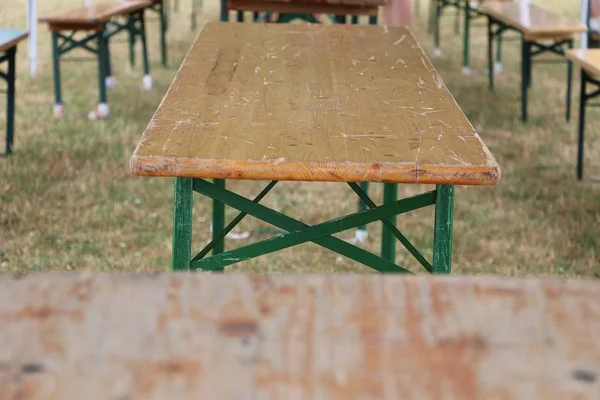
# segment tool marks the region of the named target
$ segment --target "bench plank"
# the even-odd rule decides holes
[[[503,2],[489,1],[484,3],[479,7],[479,11],[521,31],[528,40],[561,37],[569,38],[578,33],[587,31],[586,25],[575,20],[558,15],[553,13],[533,4],[527,6],[528,13],[522,13],[522,9],[519,2]]]
[[[266,1],[256,0],[251,1],[243,0],[228,0],[227,5],[229,10],[253,11],[258,12],[296,13],[303,14],[314,14],[355,15],[359,16],[364,15],[373,16],[377,16],[378,10],[377,6],[319,3],[288,2],[273,0]]]
[[[145,132],[130,162],[134,174],[161,176],[188,176],[206,178],[320,181],[361,181],[493,185],[498,181],[500,173],[498,165],[451,95],[409,29],[372,26],[290,24],[232,24],[215,23],[206,25],[192,46],[182,66]]]
[[[18,44],[20,41],[25,40],[28,36],[28,32],[23,31],[19,30],[7,29],[0,29],[0,52],[4,52]]]
[[[183,274],[135,275],[38,274],[19,279],[0,280],[0,399],[93,400],[118,399],[243,399],[247,398],[352,399],[536,399],[555,400],[600,398],[600,350],[595,333],[600,331],[600,285],[593,281],[476,277],[322,276],[266,276]]]

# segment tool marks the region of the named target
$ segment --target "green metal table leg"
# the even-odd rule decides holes
[[[16,61],[16,45],[7,51],[6,53],[8,57],[8,68],[6,76],[7,78],[7,109],[6,132],[6,149],[5,151],[7,155],[11,154],[14,140],[14,124],[15,102],[15,83]]]
[[[139,12],[140,26],[140,33],[142,45],[142,52],[144,67],[144,80],[150,80],[150,71],[148,55],[147,42],[145,24],[145,20],[144,11],[143,9]],[[151,88],[151,83],[144,86],[150,86]]]
[[[366,226],[363,225],[358,227],[358,231],[355,237],[358,241],[363,241],[367,238]],[[359,199],[358,203],[358,207],[359,211],[363,211],[367,209],[368,208],[366,204],[360,199]],[[369,183],[367,182],[362,182],[359,184],[361,189],[362,190],[366,193],[368,193]]]
[[[159,5],[160,27],[161,52],[161,63],[163,67],[167,67],[167,54],[166,35],[168,27],[167,10],[164,3]]]
[[[112,67],[111,62],[110,47],[109,38],[106,38],[106,45],[105,64],[105,69],[106,77],[112,77]]]
[[[130,66],[133,67],[135,66],[135,51],[134,51],[136,39],[135,30],[134,18],[131,14],[127,16],[128,32],[129,57]]]
[[[226,22],[229,20],[227,0],[221,0],[220,5],[221,5],[220,14],[220,21],[222,22]]]
[[[238,10],[237,13],[237,22],[244,22],[244,12],[240,10]]]
[[[382,238],[381,257],[391,262],[395,262],[395,238],[392,233],[388,228],[384,226],[382,230]],[[384,186],[384,204],[394,203],[397,199],[397,184],[385,183]],[[395,227],[396,223],[396,215],[388,217],[388,219]]]
[[[58,41],[58,32],[52,32],[52,49],[53,71],[54,84],[55,104],[55,108],[59,107],[62,108],[62,97],[61,84],[60,61],[60,57]]]
[[[369,24],[372,25],[377,25],[378,21],[378,17],[376,16],[370,16],[369,19]]]
[[[434,228],[433,274],[440,273],[449,274],[451,271],[452,247],[454,200],[454,185],[436,185],[435,223]]]
[[[499,33],[497,37],[496,59],[496,62],[500,64],[502,63],[502,33]]]
[[[358,16],[354,15],[352,15],[351,18],[351,24],[355,24],[354,25],[358,24]]]
[[[224,244],[225,239],[217,241],[221,232],[225,226],[225,208],[224,203],[217,200],[213,200],[212,228],[212,238],[216,241],[213,250],[213,255],[219,254],[223,252],[225,247]],[[225,180],[221,179],[215,179],[214,182],[219,188],[224,189],[226,184]]]
[[[191,258],[192,219],[193,182],[193,178],[175,178],[174,191],[174,206],[173,229],[173,240],[172,263],[173,270],[190,270]]]
[[[493,55],[493,27],[494,23],[490,17],[488,17],[488,74],[489,84],[490,90],[494,90],[494,72],[493,68],[494,64]]]
[[[106,76],[107,54],[108,50],[107,41],[104,29],[97,33],[98,59],[98,67],[99,89],[99,102],[101,106],[107,104],[106,84],[105,80]]]
[[[435,8],[434,41],[434,51],[439,51],[440,47],[440,19],[442,11],[442,5],[440,1],[436,1],[435,4]]]
[[[566,121],[569,122],[571,117],[571,113],[572,81],[572,70],[573,66],[571,61],[567,60],[567,88],[566,97],[567,95],[566,102]],[[568,41],[568,48],[571,49],[573,48],[573,40]]]
[[[531,72],[530,59],[530,42],[524,39],[524,36],[522,39],[522,57],[521,98],[522,118],[522,122],[527,122],[528,116],[528,106],[528,89],[530,85],[530,76]]]
[[[464,0],[464,18],[463,47],[463,68],[468,70],[469,66],[469,55],[470,33],[470,9],[469,0]]]
[[[584,138],[586,105],[586,93],[587,73],[581,68],[580,99],[579,111],[578,134],[578,142],[577,165],[577,179],[582,180],[583,175],[584,153]]]

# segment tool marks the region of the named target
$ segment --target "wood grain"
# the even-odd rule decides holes
[[[5,29],[0,29],[0,52],[5,52],[9,49],[17,45],[20,41],[25,40],[28,36],[28,32],[23,31],[19,30]]]
[[[376,16],[378,12],[378,7],[376,6],[318,3],[306,3],[275,1],[268,1],[254,0],[250,1],[244,0],[228,0],[227,5],[229,10],[236,10],[260,12],[294,13],[309,14],[317,14],[348,15],[357,15]]]
[[[575,64],[584,69],[592,76],[600,76],[600,49],[576,49],[574,50],[568,50],[566,54],[567,58]]]
[[[52,24],[89,24],[96,25],[107,21],[119,15],[125,15],[138,10],[148,7],[153,3],[149,0],[130,0],[126,1],[101,3],[96,3],[88,7],[85,6],[62,11],[53,15],[39,18],[40,22]]]
[[[261,276],[190,274],[132,275],[42,274],[0,281],[0,398],[4,400],[211,399],[420,399],[532,399],[559,400],[600,398],[600,350],[596,333],[600,331],[600,286],[597,282],[479,277],[317,276]]]
[[[445,86],[442,80],[408,29],[371,26],[288,24],[229,24],[215,23],[206,25],[194,43],[135,151],[131,161],[132,172],[139,175],[318,181],[375,181],[417,183],[443,183],[493,185],[499,180],[500,168]]]
[[[558,15],[533,4],[528,5],[526,14],[522,12],[519,2],[485,2],[479,7],[479,11],[521,31],[527,40],[561,38],[566,38],[571,37],[578,33],[587,31],[586,25],[575,20]]]

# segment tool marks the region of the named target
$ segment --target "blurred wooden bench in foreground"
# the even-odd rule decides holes
[[[0,399],[90,400],[123,399],[443,399],[596,399],[600,397],[600,346],[596,335],[600,330],[600,286],[597,282],[477,277],[408,277],[375,275],[301,276],[259,276],[183,274],[132,275],[40,274],[0,281]]]

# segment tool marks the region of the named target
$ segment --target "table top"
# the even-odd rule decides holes
[[[568,50],[566,54],[567,58],[573,62],[586,70],[590,75],[600,76],[600,49],[575,49],[573,50]]]
[[[21,41],[28,37],[28,32],[20,30],[6,29],[0,29],[0,52],[4,52],[18,44]]]
[[[477,277],[407,277],[387,275],[279,275],[263,276],[165,273],[156,275],[60,274],[38,274],[0,281],[0,398],[21,398],[55,400],[159,399],[195,400],[200,399],[533,399],[600,399],[600,347],[593,332],[600,332],[600,286],[597,281]]]
[[[153,2],[149,0],[129,0],[125,1],[111,2],[101,3],[97,3],[90,6],[84,6],[55,13],[54,15],[39,18],[40,22],[54,23],[58,24],[79,23],[98,23],[105,22],[116,16],[127,14],[147,7]]]
[[[337,5],[360,6],[380,6],[386,4],[386,0],[259,0],[262,2],[284,3],[307,4],[312,4],[310,5],[318,4]],[[239,3],[243,3],[248,2],[253,3],[258,0],[238,0]]]
[[[526,35],[537,35],[541,36],[548,35],[565,35],[588,31],[586,25],[576,20],[564,17],[533,4],[523,6],[518,2],[493,2],[489,1],[484,3],[480,6],[479,11],[483,13],[491,16],[517,29]]]
[[[373,26],[290,24],[233,24],[213,23],[205,26],[192,46],[172,84],[149,124],[131,159],[132,172],[139,175],[278,180],[329,181],[379,181],[412,183],[495,184],[501,175],[498,165],[447,89],[442,80],[408,29]]]

